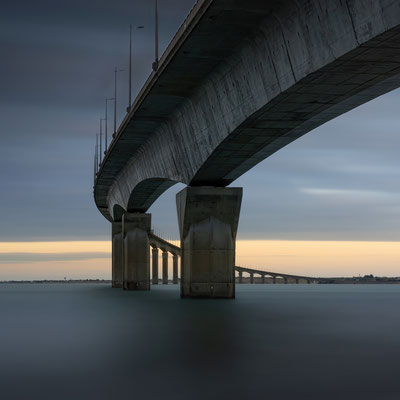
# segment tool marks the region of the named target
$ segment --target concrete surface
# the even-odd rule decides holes
[[[203,0],[198,2],[161,59],[159,71],[152,74],[120,128],[101,167],[94,188],[95,203],[106,218],[118,220],[123,210],[145,212],[161,193],[177,182],[198,186],[226,186],[259,162],[314,128],[380,95],[400,86],[400,2],[390,0],[371,1],[367,0],[284,0],[267,2],[260,0],[241,2],[234,0]]]
[[[177,200],[178,218],[181,242],[181,297],[218,297],[235,298],[235,245],[242,195],[242,188],[188,187],[177,194]]]
[[[122,224],[124,239],[124,279],[123,286],[124,290],[150,290],[150,248],[148,236],[151,225],[151,214],[128,213],[123,216]]]
[[[122,222],[113,222],[112,225],[112,288],[123,288],[124,266],[124,253],[122,227]]]

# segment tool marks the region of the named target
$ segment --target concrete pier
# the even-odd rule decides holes
[[[175,254],[173,254],[173,282],[174,284],[178,284],[178,256]]]
[[[152,284],[158,284],[158,271],[158,256],[159,252],[158,248],[154,247],[152,249]]]
[[[181,243],[181,297],[212,297],[235,298],[235,243],[242,197],[242,188],[200,187],[188,187],[177,194],[177,206]]]
[[[254,284],[254,274],[252,273],[250,273],[250,283],[253,284]]]
[[[240,270],[239,272],[239,283],[242,283],[243,278],[243,274]]]
[[[122,228],[122,222],[113,222],[112,225],[112,288],[123,288],[124,261],[123,239]]]
[[[168,284],[168,253],[167,251],[163,251],[162,256],[162,283],[164,284]]]
[[[124,279],[123,286],[124,290],[150,290],[150,250],[148,234],[151,226],[151,214],[135,213],[127,213],[123,215],[122,225],[122,229],[124,237]]]

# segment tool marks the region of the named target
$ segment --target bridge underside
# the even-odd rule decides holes
[[[388,0],[372,2],[368,0],[355,0],[348,2],[337,0],[304,1],[284,0],[273,2],[251,0],[244,2],[215,0],[200,1],[162,59],[159,71],[151,76],[120,128],[99,172],[94,189],[96,203],[105,217],[113,221],[113,206],[118,205],[127,211],[146,211],[161,193],[177,182],[198,186],[226,186],[262,160],[311,130],[331,119],[400,85],[400,3]]]
[[[228,294],[234,266],[234,242],[236,231],[233,227],[240,209],[232,206],[232,214],[226,219],[222,211],[216,216],[207,204],[215,200],[215,209],[223,209],[230,190],[210,192],[208,187],[225,187],[258,163],[303,135],[326,122],[358,106],[400,86],[400,2],[392,0],[281,0],[266,2],[262,0],[199,0],[161,59],[159,69],[151,75],[119,129],[102,164],[95,182],[94,193],[96,204],[104,216],[114,223],[125,219],[125,214],[144,213],[163,192],[179,181],[199,190],[195,197],[199,207],[193,207],[189,195],[183,200],[178,195],[178,206],[191,211],[181,216],[180,226],[191,226],[191,232],[181,228],[181,243],[186,243],[187,254],[182,256],[183,267],[191,265],[185,273],[184,293],[215,293],[217,283],[223,283]],[[203,253],[209,265],[228,265],[224,278],[206,270],[193,259]],[[210,235],[220,231],[225,241],[218,244],[216,253],[213,240],[207,242],[205,231]],[[195,287],[196,279],[203,280],[207,274],[210,280]],[[200,249],[193,243],[201,243]]]

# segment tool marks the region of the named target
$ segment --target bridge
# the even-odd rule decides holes
[[[177,195],[177,210],[182,252],[181,269],[181,297],[234,297],[235,244],[243,188],[227,187],[236,179],[264,159],[318,126],[366,102],[400,86],[400,3],[392,0],[278,0],[267,2],[260,0],[199,0],[173,39],[119,127],[95,176],[94,197],[98,209],[112,224],[113,258],[113,275],[123,276],[123,287],[129,290],[147,290],[151,287],[149,275],[151,216],[147,211],[163,192],[178,182],[189,185]]]
[[[168,274],[169,256],[172,255],[173,271],[173,275],[172,284],[179,284],[179,277],[178,260],[181,255],[181,251],[180,247],[162,238],[151,231],[148,235],[151,252],[151,282],[154,286],[159,284],[159,252],[162,251],[162,284],[169,284]],[[325,278],[296,275],[291,274],[267,271],[259,269],[245,267],[235,266],[234,271],[238,273],[234,280],[238,283],[244,283],[243,278],[243,273],[249,274],[249,283],[255,283],[255,276],[259,276],[262,283],[267,283],[267,278],[270,278],[271,283],[276,284],[279,280],[286,284],[292,282],[297,284],[301,282],[312,283],[325,283],[330,282],[333,278]],[[123,287],[124,278],[122,273],[121,276],[113,276],[113,284],[119,287]]]

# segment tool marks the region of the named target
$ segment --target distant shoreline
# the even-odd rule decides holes
[[[0,281],[0,284],[11,284],[16,283],[31,284],[52,283],[50,284],[57,283],[64,283],[62,284],[69,283],[104,283],[111,284],[112,280],[94,279],[78,279],[76,280],[14,280]]]
[[[324,282],[315,282],[312,284],[400,284],[400,277],[374,277],[369,275],[362,277],[344,277],[324,278]],[[67,280],[63,279],[64,280],[14,280],[0,281],[0,284],[83,284],[87,283],[94,284],[111,284],[113,281],[105,279],[71,279]],[[258,285],[259,284],[274,284],[272,280],[266,278],[264,283],[260,280],[262,278],[254,277],[254,284]],[[246,277],[242,277],[242,284],[250,284],[250,278]],[[288,284],[293,284],[296,282],[289,279]],[[275,284],[285,284],[279,280]],[[168,284],[173,284],[172,280],[168,280]],[[237,277],[236,279],[236,284],[240,284]],[[162,280],[160,279],[158,284],[162,285]],[[300,282],[301,284],[305,284],[305,282]]]

